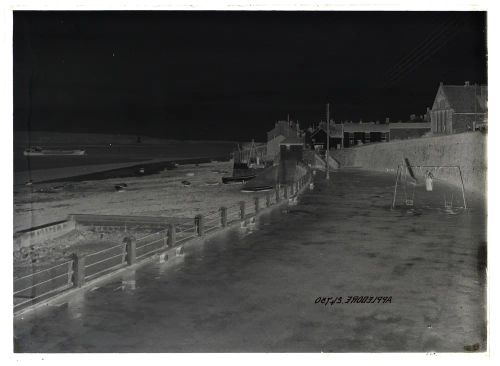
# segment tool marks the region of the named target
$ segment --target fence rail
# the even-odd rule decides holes
[[[207,233],[219,230],[228,225],[257,215],[259,211],[267,207],[271,207],[296,194],[309,183],[312,177],[308,167],[305,174],[297,180],[294,186],[279,186],[262,196],[251,201],[242,201],[229,206],[220,208],[195,217],[192,224],[185,223],[170,224],[168,228],[148,234],[135,240],[131,237],[125,237],[124,242],[86,255],[78,254],[73,254],[71,259],[62,263],[14,279],[14,311],[18,310],[54,296],[70,288],[81,287],[86,281],[97,278],[102,275],[146,259],[162,250],[179,246],[195,238],[200,237]]]
[[[21,307],[35,303],[39,300],[46,298],[52,294],[56,294],[72,286],[73,265],[73,261],[69,260],[46,269],[35,272],[31,274],[16,278],[14,278],[14,289],[13,293],[14,299],[14,310],[20,309]]]

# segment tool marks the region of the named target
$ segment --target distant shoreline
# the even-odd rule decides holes
[[[32,143],[43,143],[44,139],[48,143],[62,143],[66,144],[72,141],[67,139],[73,137],[78,139],[74,143],[81,143],[83,137],[100,140],[100,142],[94,144],[99,145],[108,143],[123,144],[135,144],[140,145],[171,143],[207,143],[230,144],[234,144],[250,142],[251,141],[217,140],[167,139],[167,138],[152,137],[147,135],[131,134],[90,133],[62,132],[16,130],[15,130],[14,133],[14,147],[16,147],[16,143],[22,143],[15,140],[24,140],[25,143],[30,139]],[[141,136],[141,142],[137,143],[137,136]],[[82,144],[88,146],[92,146],[92,144],[89,140],[89,144]]]

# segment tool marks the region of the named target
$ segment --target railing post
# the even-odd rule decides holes
[[[240,219],[243,220],[245,219],[245,201],[240,201]]]
[[[259,197],[254,197],[254,201],[255,211],[256,215],[258,213],[260,209],[259,202]]]
[[[134,237],[126,237],[124,240],[126,247],[126,260],[128,265],[133,265],[136,261],[136,241]]]
[[[222,227],[226,227],[227,225],[227,208],[223,206],[220,208],[221,218],[221,225]]]
[[[171,223],[170,225],[169,223],[168,234],[167,243],[168,247],[172,247],[175,246],[176,238],[176,227],[175,223]]]
[[[72,255],[73,263],[73,277],[72,281],[73,283],[73,287],[81,287],[85,282],[85,256],[77,253],[73,253]]]
[[[275,195],[276,203],[279,203],[280,199],[280,187],[278,184],[275,188]]]
[[[269,192],[267,193],[266,194],[266,207],[270,207],[271,205],[271,196]]]
[[[204,223],[203,216],[200,214],[195,217],[195,224],[197,228],[198,237],[199,236],[203,236],[204,234]]]
[[[163,247],[168,247],[168,228],[162,231]]]

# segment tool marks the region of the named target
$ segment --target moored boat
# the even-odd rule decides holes
[[[87,151],[81,149],[71,150],[46,149],[39,147],[31,147],[24,150],[24,156],[65,156],[69,155],[74,156],[78,156],[85,155]]]

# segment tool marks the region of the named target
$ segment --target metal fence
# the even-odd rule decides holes
[[[179,246],[195,238],[220,229],[226,226],[255,216],[260,210],[271,207],[296,194],[310,182],[312,176],[308,168],[303,176],[299,179],[294,187],[288,186],[279,186],[252,201],[243,201],[211,211],[203,215],[197,215],[191,223],[170,224],[168,228],[146,235],[135,240],[130,237],[125,238],[123,242],[87,255],[75,253],[66,261],[47,268],[14,279],[14,312],[47,299],[73,287],[80,287],[87,281],[93,280],[126,266],[148,258],[161,251],[173,247]]]
[[[31,273],[14,279],[14,308],[15,310],[36,302],[47,298],[51,295],[54,295],[72,286],[73,264],[73,260],[69,260],[48,268]]]
[[[163,230],[147,235],[138,239],[135,247],[137,259],[142,259],[154,254],[163,248],[167,246],[168,236],[168,228]]]

